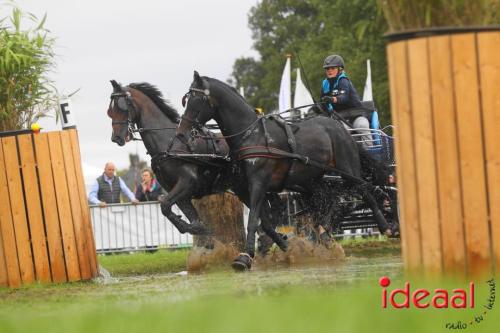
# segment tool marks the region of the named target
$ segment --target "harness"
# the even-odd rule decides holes
[[[372,187],[370,183],[361,178],[355,177],[337,168],[317,161],[303,155],[297,154],[296,149],[297,149],[295,137],[293,134],[293,130],[285,120],[272,114],[259,117],[244,129],[232,134],[223,136],[222,138],[231,138],[242,135],[240,143],[252,135],[254,127],[260,122],[263,129],[266,142],[266,146],[246,146],[242,147],[233,153],[235,161],[240,161],[252,158],[264,158],[279,159],[288,158],[299,161],[307,165],[319,168],[325,172],[334,172],[349,181],[361,186]],[[290,152],[277,148],[271,147],[268,143],[272,140],[269,134],[265,123],[266,117],[276,121],[284,130],[287,136],[287,141],[292,152]],[[209,103],[210,107],[213,108],[214,104],[210,99],[209,89],[202,89],[190,88],[183,98],[183,106],[188,96],[193,95],[200,94],[202,98]],[[197,118],[193,119],[183,115],[183,117],[197,127],[201,126]],[[346,122],[340,116],[336,120]],[[207,137],[198,134],[198,137],[205,138]],[[288,109],[283,112],[288,112]]]
[[[151,155],[152,163],[157,163],[170,158],[174,158],[205,166],[207,165],[217,167],[222,167],[222,164],[228,162],[230,157],[221,155],[218,147],[215,141],[216,139],[210,131],[204,131],[204,133],[209,133],[209,137],[211,140],[214,153],[212,154],[199,154],[193,153],[193,147],[189,141],[184,142],[179,134],[172,137],[169,143],[167,151],[164,151],[153,154],[147,153]],[[137,127],[136,123],[133,119],[133,116],[137,111],[132,101],[131,93],[127,91],[111,93],[109,109],[112,107],[112,103],[116,100],[117,107],[122,111],[127,112],[127,120],[119,121],[112,120],[112,125],[127,125],[129,134],[132,140],[138,141],[142,141],[142,139],[138,138],[133,134],[138,133],[142,133],[147,131],[170,130],[176,130],[178,126],[172,127],[150,128]],[[170,151],[176,138],[187,145],[189,149],[189,151],[180,150]],[[219,159],[223,162],[211,162],[212,159]],[[206,158],[209,160],[201,160],[195,158]]]

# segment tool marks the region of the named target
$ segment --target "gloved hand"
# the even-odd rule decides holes
[[[331,96],[326,95],[322,97],[321,100],[324,103],[333,103],[333,97]]]
[[[321,98],[321,101],[326,104],[328,103],[332,103],[333,104],[337,102],[337,98],[334,96],[332,96],[326,95]]]

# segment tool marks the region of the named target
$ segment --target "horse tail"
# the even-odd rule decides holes
[[[382,186],[387,184],[388,178],[391,172],[389,167],[384,163],[372,157],[368,151],[362,147],[358,147],[361,165],[361,171],[363,179],[368,180],[374,185],[378,185]]]

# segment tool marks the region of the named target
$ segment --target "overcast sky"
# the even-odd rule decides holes
[[[119,169],[128,166],[128,153],[138,151],[142,158],[148,161],[142,142],[131,142],[122,148],[111,142],[111,121],[106,114],[111,91],[110,78],[124,84],[145,81],[155,84],[182,114],[181,99],[192,81],[193,70],[198,70],[200,74],[215,77],[225,81],[230,75],[235,59],[242,56],[256,56],[252,48],[251,32],[248,26],[248,11],[258,0],[213,0],[209,1],[195,0],[170,1],[84,0],[17,0],[17,5],[25,11],[31,12],[40,17],[48,13],[46,26],[57,39],[57,72],[53,76],[59,91],[66,94],[82,88],[72,99],[71,111],[75,116],[79,132],[82,160],[85,164],[101,168],[107,160],[114,161]],[[45,129],[58,129],[54,119],[40,122]]]

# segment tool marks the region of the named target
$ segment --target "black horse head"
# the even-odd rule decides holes
[[[112,120],[112,135],[111,140],[121,146],[125,145],[132,137],[131,127],[136,115],[135,109],[132,102],[130,92],[124,88],[114,80],[110,80],[113,87],[113,92],[110,97],[110,102],[107,113]]]
[[[210,94],[210,85],[206,77],[201,77],[197,71],[194,71],[193,81],[189,89],[188,93],[185,94],[181,103],[186,107],[183,117],[188,123],[181,123],[180,132],[189,127],[199,127],[204,125],[209,120],[213,118],[216,105],[216,101]]]
[[[231,112],[236,118],[230,123],[236,122],[238,127],[246,122],[250,117],[252,122],[257,117],[254,110],[240,94],[232,87],[223,82],[213,78],[201,76],[195,70],[192,84],[183,99],[183,104],[186,108],[180,124],[178,132],[185,133],[191,128],[198,128],[205,125],[207,121],[213,119],[218,123],[221,130],[224,135],[228,135],[227,130],[232,124],[222,124],[223,112]],[[242,115],[239,111],[243,112],[243,118],[239,115]]]

